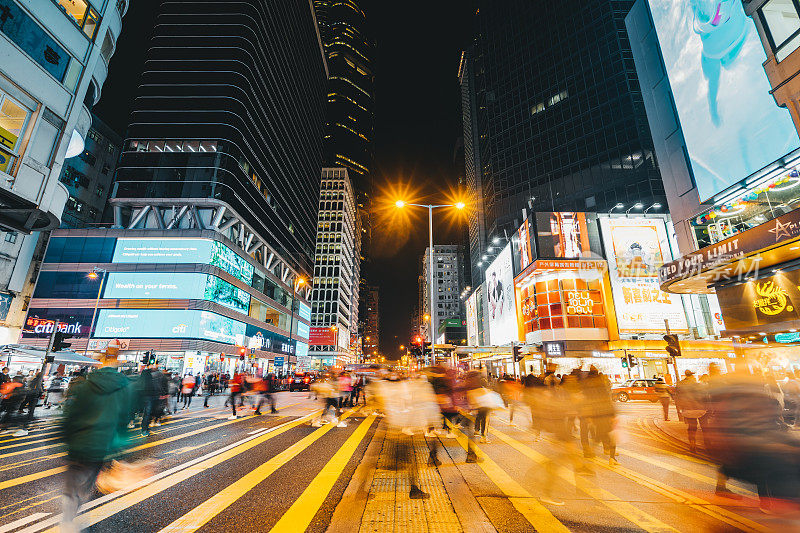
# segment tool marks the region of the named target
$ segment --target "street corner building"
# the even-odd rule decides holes
[[[323,155],[324,107],[328,72],[312,4],[299,0],[268,5],[261,2],[162,2],[146,58],[145,68],[116,173],[110,203],[114,226],[99,230],[58,230],[52,235],[25,324],[22,343],[44,343],[35,325],[50,321],[82,325],[72,347],[101,352],[108,340],[121,340],[123,358],[134,358],[148,349],[155,352],[159,361],[175,371],[252,368],[260,372],[292,370],[297,355],[306,355],[311,316],[309,302]]]

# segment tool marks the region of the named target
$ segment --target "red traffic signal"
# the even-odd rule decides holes
[[[420,336],[422,335],[415,335],[412,341],[413,344],[422,344],[423,342],[423,338]]]

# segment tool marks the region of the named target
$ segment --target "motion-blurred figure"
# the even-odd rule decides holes
[[[686,369],[685,376],[678,384],[676,388],[675,397],[676,407],[680,416],[687,425],[687,434],[691,453],[696,451],[696,436],[698,425],[703,429],[705,439],[706,434],[707,392],[704,385],[697,381],[692,370]]]
[[[671,397],[670,394],[669,389],[665,381],[660,376],[654,384],[654,388],[662,407],[664,420],[669,422],[669,409]]]
[[[64,414],[61,422],[63,435],[67,449],[68,465],[62,502],[63,510],[61,532],[73,532],[81,529],[75,522],[79,506],[91,497],[95,482],[104,464],[125,447],[127,434],[126,427],[133,409],[134,394],[130,379],[116,371],[116,358],[109,358],[102,367],[90,373],[86,378],[72,387],[65,403]]]
[[[617,465],[616,454],[616,446],[613,431],[615,416],[615,408],[612,400],[609,380],[592,364],[587,375],[580,381],[581,399],[579,410],[582,422],[581,427],[581,441],[585,457],[593,457],[594,453],[589,440],[589,426],[593,427],[596,439],[602,443],[605,453],[609,455],[609,465]]]

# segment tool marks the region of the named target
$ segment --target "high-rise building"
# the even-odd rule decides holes
[[[477,284],[481,274],[476,264],[494,237],[503,237],[521,224],[520,210],[527,207],[536,211],[607,211],[620,202],[627,208],[642,202],[645,209],[654,203],[666,204],[637,77],[623,20],[634,1],[576,0],[544,4],[520,0],[498,2],[479,0],[474,20],[474,42],[462,56],[459,71],[461,85],[466,171],[471,206],[475,206],[470,222],[470,251],[473,282]]]
[[[374,45],[365,13],[361,7],[359,0],[313,0],[330,72],[327,98],[325,140],[325,166],[347,168],[353,186],[361,225],[362,243],[361,249],[362,271],[360,291],[362,329],[367,314],[366,303],[368,290],[369,253],[372,227],[370,213],[371,209],[374,123],[374,76],[373,67]]]
[[[358,336],[358,301],[360,273],[360,225],[353,190],[346,168],[323,168],[322,174],[312,295],[311,300],[312,312],[311,316],[312,338],[316,340],[310,346],[309,355],[316,360],[314,366],[319,367],[351,362],[352,353],[356,347],[350,345],[352,339]],[[322,341],[327,344],[315,344]]]
[[[92,125],[86,136],[84,152],[64,162],[59,181],[67,187],[69,194],[62,219],[61,228],[82,228],[100,223],[106,207],[118,158],[122,147],[122,138],[98,117],[92,113]]]
[[[465,271],[462,256],[461,246],[455,245],[434,245],[433,278],[434,282],[433,297],[434,312],[431,312],[430,271],[430,247],[426,248],[422,261],[421,276],[422,287],[421,294],[423,298],[422,304],[423,314],[430,317],[428,321],[423,320],[423,336],[429,340],[429,329],[434,317],[437,331],[444,322],[449,319],[464,319],[465,311],[460,295],[465,286]]]
[[[92,122],[90,111],[99,98],[128,4],[127,0],[92,2],[85,0],[61,0],[43,1],[0,0],[0,97],[0,233],[0,295],[0,344],[15,343],[19,336],[33,285],[33,258],[41,253],[40,232],[58,227],[69,193],[58,181],[64,160],[83,153],[86,135]]]
[[[236,8],[224,9],[225,1],[195,0],[162,3],[153,35],[116,179],[112,203],[117,224],[132,228],[144,224],[175,226],[171,209],[198,227],[216,227],[227,233],[245,229],[232,237],[265,264],[280,258],[287,268],[308,274],[312,271],[322,162],[327,68],[312,6],[305,0],[292,0],[271,4],[253,0],[232,3]],[[239,222],[223,222],[223,218],[235,216]]]
[[[380,345],[380,315],[379,311],[380,297],[380,289],[376,286],[369,286],[366,295],[364,306],[366,313],[364,320],[363,341],[363,352],[365,356],[371,356],[378,352]]]

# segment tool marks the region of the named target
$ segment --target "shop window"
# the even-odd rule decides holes
[[[15,100],[0,90],[0,171],[8,172],[13,165],[13,161],[18,155],[18,150],[20,143],[28,124],[31,113],[31,111]]]

